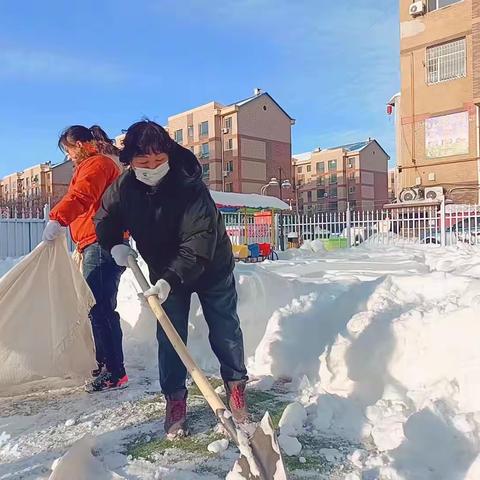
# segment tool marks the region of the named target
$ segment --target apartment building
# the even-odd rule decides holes
[[[25,212],[29,214],[36,213],[36,210],[42,210],[45,204],[55,205],[63,196],[66,192],[73,172],[73,165],[71,161],[67,161],[53,166],[50,162],[39,164],[9,175],[0,180],[0,208],[3,216],[12,216],[14,213],[20,216]]]
[[[401,102],[394,107],[400,110],[397,123],[397,140],[399,153],[397,158],[399,191],[414,190],[416,199],[441,197],[443,191],[450,198],[458,203],[476,202],[479,197],[479,147],[480,63],[480,0],[400,0],[401,64]]]
[[[351,209],[362,210],[369,210],[381,207],[388,202],[387,185],[387,176],[389,156],[375,139],[325,149],[321,149],[293,156],[293,163],[295,174],[294,193],[299,212],[312,213],[331,211],[345,211],[348,204]]]
[[[253,96],[229,105],[224,105],[214,101],[168,118],[167,130],[175,140],[195,153],[202,165],[204,181],[212,190],[243,193],[260,193],[261,188],[273,177],[278,177],[280,168],[284,179],[292,181],[291,170],[291,127],[295,122],[267,92],[255,89]],[[273,187],[267,192],[271,195],[279,196],[278,187]]]

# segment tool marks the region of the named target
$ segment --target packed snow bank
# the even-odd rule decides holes
[[[257,388],[287,387],[293,397],[282,421],[282,444],[290,454],[306,456],[303,435],[341,437],[356,445],[349,456],[353,471],[346,478],[450,480],[454,479],[477,480],[480,476],[480,323],[477,316],[480,303],[480,251],[474,247],[442,249],[429,247],[415,248],[382,247],[367,244],[357,248],[328,253],[309,250],[290,251],[281,255],[282,260],[254,265],[238,265],[235,271],[239,296],[239,313],[244,333],[249,372]],[[133,378],[142,370],[158,388],[155,332],[156,320],[138,296],[138,288],[131,272],[126,272],[122,278],[118,304],[123,321],[127,367]],[[218,364],[208,346],[208,332],[198,301],[194,295],[191,309],[189,347],[202,367],[212,373],[218,373]],[[10,458],[6,445],[13,445],[18,435],[17,426],[0,435],[0,453]]]

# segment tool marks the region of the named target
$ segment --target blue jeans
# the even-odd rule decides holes
[[[109,252],[101,248],[97,242],[85,248],[83,252],[83,275],[94,296],[96,303],[90,312],[90,317],[96,350],[96,362],[105,364],[108,371],[117,376],[121,377],[125,375],[123,351],[122,346],[122,332],[120,324],[120,317],[116,310],[118,289],[121,276],[125,269],[117,265]]]
[[[242,380],[247,378],[247,373],[244,362],[244,354],[243,337],[237,312],[237,295],[233,273],[210,286],[195,290],[199,297],[205,319],[209,328],[209,341],[213,351],[220,362],[220,372],[224,381]],[[164,394],[168,395],[185,388],[187,371],[159,324],[157,322],[157,332],[160,385]],[[187,343],[190,302],[193,291],[180,287],[173,290],[163,305],[165,311],[185,344]]]

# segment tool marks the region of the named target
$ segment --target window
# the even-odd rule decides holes
[[[320,186],[324,186],[325,184],[325,177],[323,176],[318,178],[317,179],[317,185]]]
[[[328,161],[328,170],[331,171],[336,171],[337,169],[337,161],[335,160],[332,160]]]
[[[349,203],[349,205],[351,209],[355,209],[357,206],[357,201],[355,200],[351,200]]]
[[[225,150],[233,150],[233,139],[229,139],[225,141]]]
[[[457,3],[462,0],[428,0],[428,10],[429,12]]]
[[[225,128],[231,129],[232,127],[232,117],[227,117],[225,120]]]
[[[349,157],[348,159],[348,163],[347,164],[348,168],[355,168],[355,159],[357,158],[353,157]]]
[[[311,172],[311,165],[307,165],[306,170],[307,172]]]
[[[329,195],[328,196],[332,198],[336,198],[337,196],[337,188],[336,186],[334,187],[330,187],[329,191]]]
[[[349,190],[349,194],[354,194],[356,190],[356,187],[354,186],[350,186],[348,192]]]
[[[228,161],[226,164],[226,171],[229,173],[233,172],[233,161]]]
[[[337,182],[337,174],[331,174],[329,178],[329,183],[332,184],[336,184]]]
[[[202,165],[202,176],[205,177],[209,177],[210,173],[210,164],[207,163]]]
[[[199,124],[199,135],[202,136],[207,136],[209,132],[208,125],[208,121],[206,121]]]
[[[204,143],[201,145],[200,154],[200,158],[209,158],[209,145],[208,143]]]
[[[465,38],[427,48],[426,53],[427,84],[434,84],[459,78],[466,76],[466,43]]]
[[[307,194],[307,202],[312,202],[312,191],[308,191]]]
[[[300,173],[302,173],[302,167],[301,166],[297,168],[297,172]]]
[[[355,172],[353,172],[349,173],[349,177],[348,175],[349,180],[355,180]]]
[[[194,135],[194,129],[193,125],[189,125],[187,128],[187,134],[189,138],[192,138]]]
[[[231,183],[226,183],[225,186],[225,191],[228,192],[233,192],[233,184]]]
[[[316,170],[317,174],[323,174],[325,171],[325,164],[322,162],[318,162],[316,165]]]
[[[318,189],[317,192],[317,199],[324,199],[326,195],[325,196],[326,192],[325,189]]]
[[[174,139],[177,143],[182,144],[183,142],[183,129],[179,129],[174,132]]]

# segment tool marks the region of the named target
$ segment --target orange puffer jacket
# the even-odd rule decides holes
[[[67,193],[63,198],[50,212],[50,219],[58,221],[61,225],[70,227],[71,236],[81,253],[87,246],[97,242],[93,218],[100,206],[103,193],[116,179],[120,174],[120,169],[111,158],[101,154],[97,154],[82,161],[76,168],[68,189]]]

